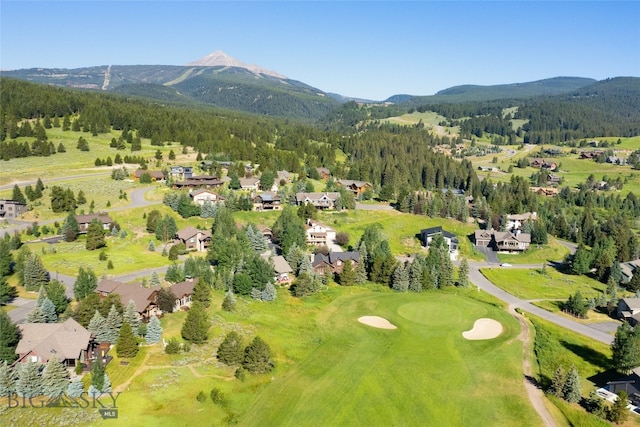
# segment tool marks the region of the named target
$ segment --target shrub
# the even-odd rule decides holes
[[[201,403],[206,401],[207,398],[205,393],[202,391],[200,391],[196,397],[197,401],[201,402]]]
[[[223,406],[226,405],[226,397],[222,391],[218,388],[213,388],[210,393],[210,397],[213,403],[219,405]]]
[[[99,254],[99,259],[100,261],[104,261],[108,259],[108,256],[105,250],[103,249]]]
[[[238,367],[240,368],[237,368],[234,375],[236,379],[240,379],[238,380],[243,381],[246,379],[246,375],[247,371],[242,367]]]
[[[180,349],[180,345],[176,338],[171,338],[167,343],[165,348],[165,352],[168,354],[177,354]]]

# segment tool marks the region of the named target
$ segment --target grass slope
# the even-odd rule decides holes
[[[518,332],[517,323],[506,313],[494,307],[465,298],[441,294],[378,294],[365,293],[339,298],[317,318],[323,342],[310,356],[282,378],[277,378],[261,392],[255,404],[240,421],[244,425],[368,425],[393,424],[418,425],[426,422],[432,425],[538,425],[538,419],[528,404],[521,380],[521,346],[513,339]],[[471,328],[479,317],[491,317],[499,320],[505,327],[506,332],[494,341],[465,341],[460,333]],[[398,326],[398,330],[381,330],[360,324],[355,320],[360,316],[373,314],[385,317]]]

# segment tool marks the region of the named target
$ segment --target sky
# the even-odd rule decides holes
[[[42,1],[0,0],[0,69],[41,68],[74,68],[103,65],[183,65],[219,49],[246,63],[259,65],[328,92],[366,99],[383,100],[395,94],[428,95],[449,87],[464,84],[489,85],[532,81],[559,76],[591,77],[598,80],[619,76],[640,76],[640,2],[634,1],[417,1],[401,2],[379,1],[234,1]]]

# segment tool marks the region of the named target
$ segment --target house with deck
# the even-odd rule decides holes
[[[28,210],[26,204],[19,201],[14,200],[0,199],[0,218],[5,219],[15,219],[20,215]]]
[[[86,233],[89,225],[95,220],[101,224],[103,230],[110,230],[113,221],[108,214],[104,213],[98,213],[100,214],[75,215],[75,218],[79,226],[80,233]]]
[[[282,210],[282,202],[280,196],[275,192],[265,192],[259,193],[252,197],[253,209],[254,211],[277,210]]]
[[[306,235],[306,242],[311,245],[318,246],[330,246],[334,243],[336,236],[336,231],[333,229],[315,220],[309,219],[307,222],[305,231]]]
[[[191,307],[192,301],[192,296],[194,289],[195,285],[199,279],[197,278],[188,278],[184,281],[180,282],[174,284],[169,288],[173,294],[176,298],[174,307],[173,311],[186,310]]]
[[[187,251],[206,252],[211,242],[211,230],[201,230],[191,226],[187,226],[176,233],[176,242],[184,244]]]
[[[349,180],[341,179],[336,182],[338,185],[347,189],[350,191],[357,197],[362,194],[368,189],[372,189],[372,184],[368,182],[364,181],[354,180]]]
[[[529,248],[531,241],[531,235],[528,233],[505,231],[485,230],[476,230],[474,233],[475,246],[480,247],[488,247],[499,252],[520,253],[525,251]]]
[[[190,191],[189,195],[195,204],[202,206],[207,202],[214,204],[226,200],[217,193],[207,189],[196,189],[198,190]]]
[[[312,266],[315,273],[321,275],[327,270],[334,274],[340,274],[344,267],[346,261],[352,262],[355,269],[360,261],[360,253],[357,251],[347,251],[345,252],[330,252],[326,255],[319,253],[315,254],[312,262]]]
[[[111,294],[119,294],[122,305],[127,306],[130,300],[134,301],[137,311],[143,320],[147,320],[153,315],[159,316],[161,313],[156,300],[159,287],[144,288],[140,283],[127,284],[110,279],[104,279],[97,286],[96,291],[102,300]]]
[[[459,242],[455,234],[452,233],[445,230],[440,226],[428,228],[420,231],[420,239],[424,247],[428,248],[430,244],[434,237],[438,235],[442,235],[449,248],[449,254],[451,259],[453,260],[457,259]]]
[[[336,201],[340,197],[340,193],[336,192],[312,192],[310,193],[300,192],[296,194],[296,203],[298,206],[303,205],[309,203],[318,209],[322,210],[326,210],[335,209]]]

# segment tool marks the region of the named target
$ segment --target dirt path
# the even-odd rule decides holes
[[[529,357],[531,342],[531,337],[529,325],[523,316],[517,313],[513,305],[509,305],[509,311],[520,323],[522,327],[521,332],[517,339],[521,341],[523,345],[523,362],[524,384],[527,394],[532,405],[542,420],[545,427],[556,427],[557,425],[554,419],[546,407],[544,401],[544,395],[542,391],[538,386],[537,380],[533,376],[533,370],[531,361]]]

